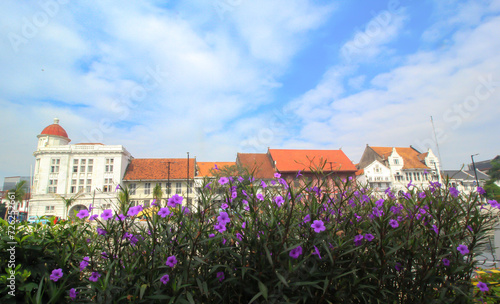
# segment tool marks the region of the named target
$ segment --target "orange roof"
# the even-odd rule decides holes
[[[187,179],[187,170],[188,163],[187,158],[180,159],[170,158],[165,158],[163,159],[132,159],[128,166],[123,180],[168,180],[168,178],[173,179]],[[189,178],[194,178],[195,166],[195,159],[191,158],[189,161]]]
[[[425,165],[422,161],[423,161],[427,153],[420,153],[416,150],[410,147],[409,148],[403,147],[395,147],[396,151],[403,159],[404,164],[403,169],[431,169]],[[372,149],[379,155],[384,159],[387,159],[392,153],[392,147],[369,147]]]
[[[236,163],[234,162],[197,162],[198,170],[198,176],[204,177],[205,176],[213,176],[215,165],[217,165],[217,168],[220,169],[236,165]]]
[[[277,170],[280,172],[288,172],[309,171],[319,169],[318,167],[324,164],[323,171],[349,171],[356,172],[357,169],[349,158],[344,153],[342,150],[305,150],[283,149],[269,149],[269,152]]]
[[[247,169],[249,173],[253,174],[253,177],[260,179],[270,179],[274,178],[274,173],[276,172],[272,165],[271,161],[268,155],[264,153],[238,153],[236,163],[240,166]]]
[[[48,126],[42,130],[41,135],[51,135],[64,137],[68,139],[69,139],[67,133],[59,124],[59,121],[56,117],[54,120],[54,124]]]

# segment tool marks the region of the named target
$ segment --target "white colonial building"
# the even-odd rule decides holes
[[[122,145],[104,145],[100,143],[85,143],[70,145],[70,140],[66,132],[59,124],[57,117],[52,124],[45,128],[38,137],[38,144],[37,149],[33,154],[35,158],[35,164],[32,189],[32,196],[29,208],[29,215],[35,215],[39,216],[50,215],[66,218],[67,214],[73,215],[75,211],[87,208],[92,204],[96,208],[95,212],[99,212],[103,209],[109,208],[116,203],[116,195],[115,191],[116,185],[121,183],[127,167],[133,157]],[[62,197],[70,198],[81,193],[73,205],[67,211]]]
[[[430,181],[441,181],[440,167],[438,158],[434,154],[430,148],[424,154],[410,146],[409,148],[403,147],[372,147],[367,145],[358,166],[357,181],[373,189],[376,194],[383,194],[386,189],[390,187],[394,191],[406,191],[409,183],[419,188],[424,188],[428,187]]]

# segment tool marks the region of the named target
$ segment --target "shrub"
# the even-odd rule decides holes
[[[294,187],[279,177],[265,184],[248,177],[229,177],[214,181],[204,180],[197,207],[190,209],[182,205],[182,197],[170,198],[168,206],[156,206],[155,212],[145,213],[145,222],[135,217],[142,208],[123,201],[119,212],[106,211],[94,220],[82,213],[77,222],[35,227],[32,232],[26,226],[16,225],[16,277],[17,295],[29,303],[60,303],[66,301],[106,303],[397,303],[467,303],[484,293],[475,290],[470,280],[476,265],[474,257],[485,242],[494,222],[492,207],[483,205],[478,194],[466,196],[434,182],[425,190],[414,187],[397,195],[389,189],[383,197],[376,197],[350,180],[336,180],[332,189],[325,183]],[[2,250],[1,268],[6,268],[6,250]],[[3,283],[1,300],[8,300],[7,289]],[[2,222],[5,242],[9,224]],[[224,191],[222,204],[217,200],[220,188]]]

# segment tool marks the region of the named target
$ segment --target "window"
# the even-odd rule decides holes
[[[180,182],[177,182],[176,185],[176,194],[180,194],[182,193],[181,189],[182,185]]]
[[[50,173],[58,173],[59,171],[60,159],[58,158],[56,159],[52,159],[51,162],[51,166]]]
[[[114,159],[108,158],[107,160],[106,158],[105,165],[105,172],[113,172],[113,167]]]
[[[149,195],[151,192],[151,183],[145,183],[144,188],[144,193],[145,195]]]
[[[188,188],[187,193],[191,194],[192,192],[193,194],[193,183],[191,180],[188,184]]]
[[[106,178],[105,177],[104,182],[103,192],[112,192],[112,178]]]
[[[171,193],[171,183],[167,182],[166,185],[166,194],[170,195]]]
[[[397,158],[394,159],[394,164],[397,165],[399,165],[399,159]]]
[[[134,182],[133,184],[129,184],[128,189],[129,187],[129,194],[131,195],[135,195],[136,193],[136,185]]]
[[[86,187],[86,191],[87,193],[91,192],[92,179],[91,181],[91,179],[87,179]]]
[[[410,176],[408,172],[404,173],[406,174],[406,180],[409,181],[411,180],[411,173]]]
[[[53,212],[55,208],[53,207],[55,206],[45,206],[45,213],[49,213]]]
[[[105,203],[107,204],[102,204],[101,207],[103,210],[106,209],[110,209],[111,208],[111,204],[109,203]]]
[[[48,193],[57,193],[57,184],[58,180],[56,179],[49,179],[49,182]]]
[[[87,171],[88,173],[92,173],[93,171],[93,159],[89,159],[88,162]]]
[[[81,160],[80,161],[80,172],[85,172],[86,165],[86,161],[87,160],[83,159]]]

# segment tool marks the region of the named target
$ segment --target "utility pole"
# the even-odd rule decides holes
[[[476,187],[480,187],[479,186],[478,180],[476,166],[475,168],[474,156],[479,155],[478,152],[477,154],[471,155],[472,165],[473,163],[473,168],[475,176],[476,182]]]
[[[189,152],[187,152],[187,188],[186,203],[188,208],[190,207],[189,200],[189,192],[190,188],[189,179]]]

